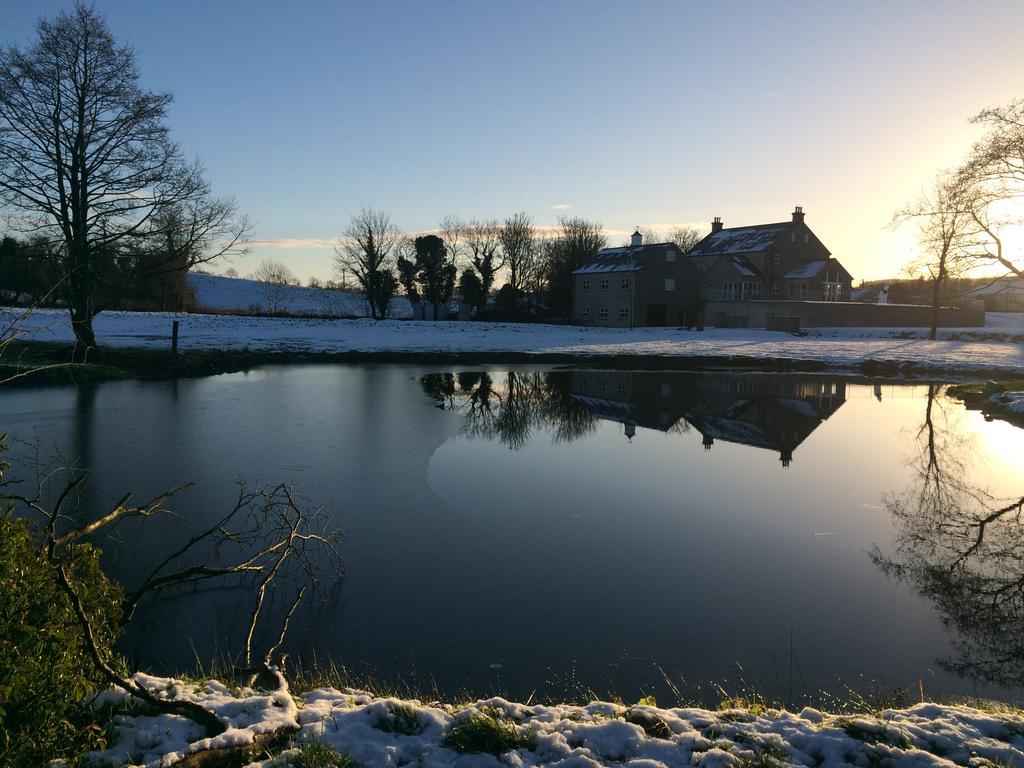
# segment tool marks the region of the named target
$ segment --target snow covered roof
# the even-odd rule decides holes
[[[977,296],[990,295],[1013,294],[1020,292],[1024,292],[1024,279],[1014,278],[1005,278],[970,291],[967,295]]]
[[[590,262],[574,271],[574,274],[583,274],[632,271],[637,271],[650,262],[656,260],[664,260],[667,252],[671,250],[676,252],[676,258],[682,258],[682,251],[673,243],[660,243],[638,246],[629,246],[603,249],[596,254]]]
[[[694,247],[688,254],[692,257],[722,254],[757,253],[767,250],[785,233],[791,228],[791,222],[723,229],[712,233]]]
[[[732,256],[731,261],[738,272],[743,276],[756,277],[760,276],[759,271],[747,260],[740,256]]]
[[[826,259],[818,261],[807,261],[803,262],[792,269],[784,275],[784,279],[805,279],[812,278],[819,274],[829,263]]]

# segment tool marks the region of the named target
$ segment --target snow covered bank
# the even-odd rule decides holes
[[[118,715],[109,749],[91,755],[94,766],[143,765],[154,768],[172,765],[182,755],[203,749],[253,743],[258,736],[285,725],[295,731],[290,744],[275,755],[250,763],[251,768],[272,768],[296,763],[303,749],[324,745],[363,768],[382,766],[559,766],[563,768],[595,768],[608,765],[648,768],[694,766],[705,768],[771,768],[785,765],[829,768],[833,766],[948,767],[1024,766],[1024,713],[1017,711],[986,711],[964,706],[928,704],[855,716],[834,716],[808,707],[799,712],[660,708],[643,703],[633,706],[597,702],[586,705],[525,705],[494,698],[460,706],[381,698],[355,690],[318,689],[284,702],[279,695],[243,689],[234,692],[215,680],[198,685],[142,676],[152,690],[168,689],[213,710],[230,727],[214,740],[197,741],[197,728],[178,716]]]
[[[364,317],[368,315],[367,305],[362,295],[340,291],[289,285],[276,285],[254,280],[189,272],[187,276],[188,286],[192,291],[198,310],[210,311],[252,313],[256,314],[278,312],[289,314],[334,317]],[[399,319],[411,317],[411,306],[406,298],[395,298],[392,303],[392,315]]]
[[[121,347],[168,348],[172,321],[180,320],[180,345],[183,350],[237,350],[334,353],[452,353],[525,354],[545,359],[616,357],[694,359],[729,362],[808,362],[840,369],[856,368],[872,361],[919,371],[979,371],[1024,372],[1024,329],[990,338],[976,333],[988,329],[945,329],[944,338],[933,341],[882,334],[880,329],[819,329],[805,337],[750,329],[711,329],[701,332],[670,328],[625,329],[506,323],[334,320],[155,313],[104,312],[95,318],[94,327],[101,344]],[[72,342],[67,314],[57,310],[40,310],[27,319],[22,329],[25,338],[40,341]],[[0,309],[0,326],[15,312]]]

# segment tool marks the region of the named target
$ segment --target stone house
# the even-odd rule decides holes
[[[573,272],[573,320],[574,324],[618,327],[687,325],[695,322],[701,277],[696,267],[675,243],[644,244],[641,233],[634,232],[629,246],[603,249],[588,263]]]
[[[711,301],[785,300],[824,301],[849,301],[852,288],[852,276],[830,252],[807,225],[802,207],[796,206],[790,221],[725,229],[720,217],[715,217],[711,232],[689,252],[690,259],[702,274],[701,298]]]

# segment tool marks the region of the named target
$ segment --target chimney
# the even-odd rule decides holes
[[[712,233],[718,232],[722,230],[724,226],[720,216],[715,216],[712,223]]]
[[[643,237],[638,228],[632,235],[631,238],[631,247],[638,247],[642,245]]]
[[[797,205],[792,215],[792,220],[794,224],[803,224],[805,215],[802,206]]]

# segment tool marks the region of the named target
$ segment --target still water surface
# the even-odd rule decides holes
[[[512,696],[667,693],[666,677],[688,697],[714,702],[716,683],[732,691],[747,684],[780,699],[902,688],[931,695],[977,694],[1020,700],[1024,663],[1024,534],[1018,512],[994,513],[1024,493],[1024,431],[964,410],[934,387],[779,374],[609,372],[526,368],[450,372],[419,366],[287,366],[179,382],[123,382],[0,392],[1,428],[19,440],[13,451],[25,476],[30,458],[58,453],[91,472],[83,513],[95,515],[132,489],[140,499],[183,481],[196,484],[172,503],[178,517],[126,528],[116,540],[102,540],[109,572],[128,584],[190,534],[207,526],[234,502],[237,480],[291,483],[346,531],[344,580],[305,605],[294,620],[287,649],[295,659],[335,660],[358,673],[408,681],[421,688]],[[171,594],[140,609],[124,644],[136,664],[159,671],[180,670],[237,651],[252,602],[245,588]]]

